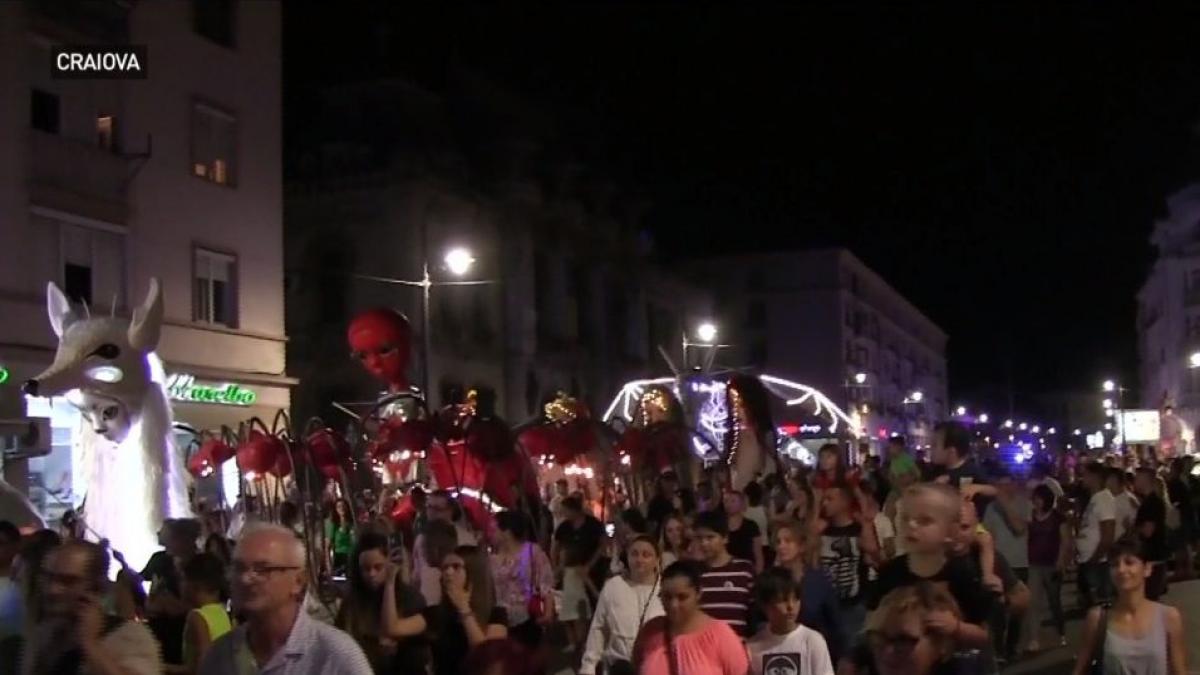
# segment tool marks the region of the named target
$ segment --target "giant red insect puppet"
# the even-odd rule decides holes
[[[685,485],[692,486],[700,473],[699,460],[690,448],[692,434],[685,424],[682,405],[669,388],[658,385],[651,385],[642,392],[630,426],[624,430],[617,444],[618,454],[629,456],[632,472],[639,478],[632,487],[636,497],[643,486],[652,485],[660,475],[673,470]]]
[[[507,425],[493,412],[490,399],[474,395],[459,403],[448,406],[435,416],[429,414],[423,400],[412,396],[407,375],[411,350],[412,331],[406,318],[394,309],[376,308],[361,313],[352,320],[347,331],[347,339],[353,355],[369,373],[387,385],[386,398],[395,401],[379,408],[379,424],[367,446],[373,460],[387,465],[394,475],[408,476],[413,462],[425,457],[427,471],[435,487],[455,492],[477,528],[487,530],[492,510],[517,507],[521,496],[537,497],[536,481],[527,459],[516,451]],[[410,499],[406,496],[396,503],[392,514],[401,520],[411,515]]]

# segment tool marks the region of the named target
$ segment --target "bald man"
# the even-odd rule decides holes
[[[352,638],[338,629],[312,620],[303,609],[307,579],[304,545],[290,529],[278,525],[255,524],[244,530],[234,552],[231,570],[233,602],[244,616],[245,622],[215,642],[206,654],[199,670],[200,675],[252,675],[262,673],[274,675],[372,675],[368,660]]]

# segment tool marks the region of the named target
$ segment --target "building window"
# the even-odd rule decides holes
[[[235,25],[235,13],[234,0],[193,0],[192,6],[193,10],[194,29],[196,33],[211,41],[226,47],[234,47]]]
[[[44,132],[55,134],[59,134],[61,121],[60,108],[60,100],[58,95],[37,89],[31,89],[31,127]]]
[[[96,121],[97,143],[100,148],[107,151],[112,152],[116,150],[116,118],[112,115],[108,115],[102,114],[97,116]]]
[[[104,311],[124,305],[124,237],[120,234],[63,223],[60,230],[60,237],[63,291],[73,302],[95,306],[102,306]]]
[[[236,118],[233,114],[204,103],[197,103],[193,105],[191,125],[191,156],[192,174],[221,185],[232,186],[236,184],[236,145],[237,129]]]
[[[228,254],[197,248],[194,255],[193,310],[193,321],[235,328],[237,325],[236,258]]]

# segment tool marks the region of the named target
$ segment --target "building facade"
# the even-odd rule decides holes
[[[1194,184],[1167,198],[1167,216],[1155,224],[1150,241],[1158,253],[1147,279],[1138,293],[1138,314],[1137,321],[1140,389],[1140,405],[1146,408],[1158,409],[1166,403],[1173,403],[1177,413],[1193,429],[1200,420],[1200,372],[1195,366],[1200,365],[1200,355],[1193,361],[1193,354],[1200,354],[1200,184]]]
[[[345,328],[356,313],[380,305],[403,311],[414,328],[412,383],[423,387],[423,364],[428,359],[430,404],[438,407],[475,388],[493,394],[498,414],[516,424],[537,415],[543,400],[561,390],[575,394],[596,409],[609,401],[626,380],[668,372],[653,340],[683,326],[690,314],[707,312],[705,294],[655,270],[639,233],[639,212],[606,178],[594,175],[549,139],[554,123],[518,99],[462,74],[437,93],[406,79],[380,80],[322,91],[307,147],[296,156],[286,204],[290,370],[302,380],[295,402],[297,417],[319,416],[338,427],[348,420],[331,403],[369,404],[379,392],[348,352]],[[456,247],[468,248],[477,261],[467,274],[456,278],[442,263],[445,252]],[[429,354],[424,354],[422,291],[413,285],[427,264],[430,271]]]
[[[750,367],[817,388],[850,413],[857,410],[867,433],[877,441],[896,433],[908,435],[916,446],[930,443],[931,424],[948,416],[946,334],[916,307],[847,249],[827,249],[747,255],[706,260],[686,264],[687,275],[697,284],[705,284],[713,293],[718,307],[712,320],[720,326],[720,342],[731,345],[721,348],[716,362],[727,367]]]
[[[280,6],[274,2],[22,2],[0,3],[0,202],[0,248],[7,256],[0,270],[0,365],[8,375],[0,386],[0,417],[52,414],[56,438],[52,455],[5,467],[13,482],[24,483],[27,470],[34,500],[45,503],[41,489],[55,490],[71,472],[70,437],[78,422],[69,404],[27,399],[19,393],[20,383],[44,369],[53,358],[56,342],[46,315],[46,283],[55,282],[69,297],[96,312],[125,316],[144,299],[151,278],[159,279],[164,297],[164,323],[158,350],[167,370],[177,423],[196,429],[213,429],[288,408],[293,379],[286,375],[282,238]],[[138,81],[52,79],[50,49],[58,45],[145,44],[149,78]],[[238,395],[209,396],[212,390]]]

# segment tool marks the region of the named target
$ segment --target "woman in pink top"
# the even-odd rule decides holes
[[[663,572],[661,598],[666,615],[648,621],[639,634],[634,650],[634,662],[640,675],[747,675],[749,668],[748,656],[741,640],[729,625],[706,615],[699,607],[702,566],[697,562],[685,560],[671,565]]]

